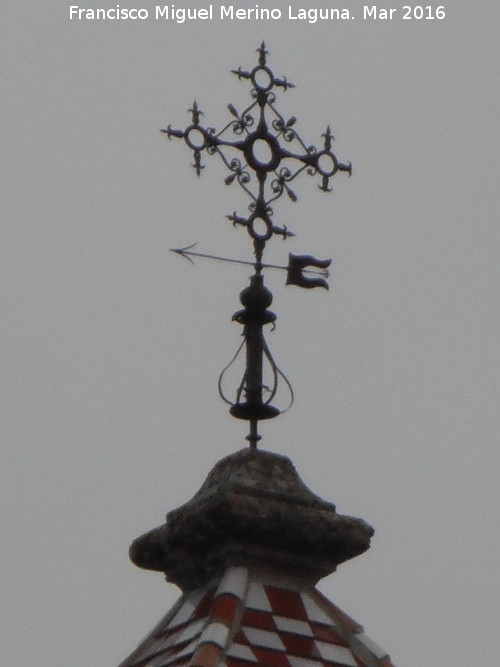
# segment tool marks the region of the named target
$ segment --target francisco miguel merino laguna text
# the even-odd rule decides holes
[[[300,8],[296,9],[289,4],[286,15],[279,8],[262,8],[256,5],[252,8],[243,8],[232,5],[219,5],[218,12],[214,12],[214,6],[211,4],[204,8],[177,7],[173,5],[155,6],[154,17],[157,21],[161,19],[182,23],[188,20],[211,20],[215,18],[222,20],[278,20],[285,18],[292,20],[306,20],[310,23],[315,23],[319,20],[349,19],[353,17],[347,8]],[[91,9],[74,5],[70,5],[70,19],[87,20],[145,20],[150,18],[150,11],[145,8],[123,8],[118,3],[115,7]]]
[[[214,12],[214,6],[210,4],[204,8],[178,7],[171,5],[155,5],[154,16],[156,20],[168,20],[178,23],[183,23],[188,20],[211,20],[215,18],[222,20],[279,20],[283,18],[290,20],[305,20],[311,23],[315,23],[319,20],[346,20],[355,18],[348,8],[295,8],[289,5],[286,16],[279,8],[260,8],[258,4],[251,8],[243,8],[232,5],[219,5],[218,12]],[[87,20],[145,20],[151,17],[147,8],[123,8],[119,4],[108,9],[100,8],[94,9],[81,7],[77,5],[70,5],[70,19]],[[404,5],[401,9],[401,19],[426,20],[445,19],[446,13],[444,5]],[[376,5],[363,5],[363,20],[393,20],[399,13],[398,8],[383,8]]]

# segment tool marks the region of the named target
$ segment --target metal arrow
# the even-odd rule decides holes
[[[182,256],[193,264],[192,256],[239,264],[242,265],[246,265],[255,267],[255,262],[226,257],[193,251],[192,249],[198,244],[194,243],[183,248],[173,249],[174,248],[169,249],[173,252]],[[300,272],[315,275],[324,278],[328,278],[330,274],[327,268],[323,268],[318,270],[305,268],[302,268]],[[287,266],[262,263],[262,268],[267,268],[290,271],[290,265]],[[331,260],[327,260],[328,264],[329,264]]]

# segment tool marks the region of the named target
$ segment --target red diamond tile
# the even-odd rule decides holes
[[[270,586],[265,586],[265,590],[273,611],[274,612],[285,617],[303,620],[307,620],[307,615],[305,610],[299,593],[291,590],[277,588]]]
[[[238,600],[234,597],[230,595],[222,595],[215,600],[212,610],[212,616],[213,620],[221,622],[229,626],[233,619],[238,605]]]
[[[243,615],[241,623],[244,626],[249,626],[271,631],[275,631],[276,629],[273,619],[272,615],[269,613],[246,609]]]
[[[280,652],[256,647],[252,647],[252,650],[258,661],[259,665],[266,665],[270,667],[290,667],[290,664],[285,654]]]
[[[315,658],[320,656],[316,648],[314,641],[310,638],[289,634],[281,633],[280,638],[286,648],[287,654],[293,655],[299,657],[309,658],[313,657]]]
[[[241,628],[235,633],[233,640],[233,643],[236,643],[244,645],[248,645],[248,641]]]

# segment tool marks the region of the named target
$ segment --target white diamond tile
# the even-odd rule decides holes
[[[168,642],[171,641],[170,637],[166,638],[162,635],[170,629],[170,620],[175,617],[176,613],[181,607],[185,599],[185,596],[181,596],[170,610],[164,616],[149,635],[139,644],[134,660],[136,662],[155,652],[157,646],[164,647],[168,646]]]
[[[334,626],[335,625],[331,617],[317,604],[315,600],[310,597],[307,593],[302,593],[301,598],[304,606],[306,610],[307,616],[309,620],[323,624]]]
[[[307,637],[313,637],[312,631],[308,623],[306,622],[294,619],[291,619],[279,616],[274,616],[274,621],[277,628],[281,631]]]
[[[161,637],[153,641],[150,645],[150,651],[153,652],[160,650],[165,649],[176,644],[179,636],[183,631],[183,629],[172,634],[167,637]]]
[[[244,633],[250,644],[262,647],[269,648],[276,650],[284,651],[287,650],[276,633],[256,628],[244,627]]]
[[[249,587],[246,602],[246,606],[252,609],[263,611],[271,612],[272,609],[262,584],[257,582],[252,582]]]
[[[226,643],[229,631],[228,627],[218,622],[211,622],[205,629],[202,635],[199,640],[200,644],[203,643],[212,643],[224,649]]]
[[[172,641],[172,637],[161,637],[150,641],[146,643],[136,655],[134,659],[135,662],[140,662],[146,658],[153,655],[162,650],[168,648]]]
[[[199,590],[190,594],[186,599],[176,614],[172,619],[168,625],[169,628],[173,628],[184,623],[189,620],[198,605],[206,592],[205,590]]]
[[[321,664],[316,661],[306,660],[308,659],[298,657],[288,656],[287,655],[287,659],[291,666],[292,667],[317,667]]]
[[[156,653],[167,648],[171,645],[175,643],[177,633],[173,633],[175,634],[167,637],[160,637],[148,642],[146,646],[137,657],[137,660]]]
[[[349,649],[333,644],[327,644],[320,641],[315,641],[316,645],[321,656],[326,660],[331,662],[335,662],[343,666],[350,667],[358,667]]]
[[[193,638],[201,632],[206,621],[206,619],[199,619],[184,627],[181,631],[175,634],[175,640],[171,642],[172,644],[176,643],[177,644],[182,643]]]
[[[231,594],[242,600],[244,596],[247,584],[248,572],[246,568],[242,567],[232,567],[227,570],[220,583],[216,594],[221,595],[227,593]]]
[[[259,662],[249,647],[241,644],[233,643],[227,653],[227,656],[234,658],[256,663]]]
[[[207,619],[200,619],[183,626],[179,626],[179,629],[166,636],[159,636],[147,643],[147,652],[152,654],[158,651],[175,645],[187,641],[200,633]]]
[[[188,643],[182,650],[175,654],[175,658],[176,660],[180,658],[181,657],[185,656],[194,652],[198,645],[198,640],[196,639]]]
[[[354,635],[351,642],[354,648],[358,642],[365,649],[379,660],[388,656],[387,652],[383,649],[365,633],[363,632]]]

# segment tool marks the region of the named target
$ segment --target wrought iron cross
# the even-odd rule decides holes
[[[290,184],[303,172],[311,176],[319,176],[318,188],[326,193],[331,191],[330,180],[339,170],[351,174],[351,165],[339,162],[332,149],[333,136],[328,125],[322,137],[323,144],[320,149],[305,143],[295,129],[296,117],[285,119],[276,108],[276,88],[285,91],[293,86],[285,77],[277,78],[267,64],[267,51],[263,42],[258,51],[258,63],[251,71],[231,70],[238,78],[251,81],[252,103],[240,113],[233,104],[227,105],[232,119],[218,132],[212,127],[205,127],[201,122],[202,112],[195,101],[191,109],[191,122],[185,130],[168,129],[162,130],[168,137],[182,138],[193,153],[193,166],[198,176],[205,167],[202,161],[202,154],[219,155],[229,172],[225,180],[227,186],[237,182],[250,198],[249,213],[243,216],[235,212],[227,217],[235,226],[245,227],[253,242],[255,274],[250,278],[250,285],[239,294],[243,307],[232,318],[243,326],[243,342],[231,363],[222,373],[219,382],[219,391],[223,399],[231,405],[230,412],[233,416],[250,422],[250,432],[247,438],[254,449],[261,438],[257,430],[258,421],[275,417],[283,411],[271,404],[276,396],[279,377],[284,380],[289,389],[292,403],[293,393],[289,382],[277,366],[263,336],[263,325],[274,324],[277,316],[268,309],[272,302],[272,293],[264,286],[263,269],[270,266],[262,263],[265,245],[274,235],[286,239],[295,235],[284,225],[276,225],[273,220],[273,204],[285,194],[293,203],[298,199]],[[323,277],[310,278],[303,275],[313,267],[326,270],[332,260],[318,260],[309,255],[290,255],[288,267],[271,267],[287,269],[287,283],[307,287],[329,287]],[[245,369],[233,400],[228,399],[222,387],[225,372],[236,358],[244,346],[246,354]],[[271,380],[270,386],[264,380],[264,360],[269,364]],[[188,248],[174,251],[184,255],[208,256],[192,252]]]

